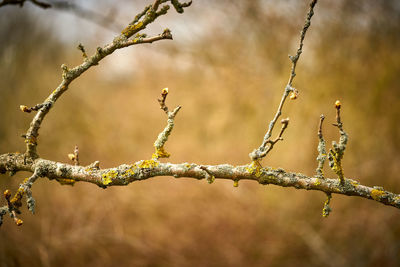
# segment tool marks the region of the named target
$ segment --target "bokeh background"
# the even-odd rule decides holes
[[[94,185],[78,183],[71,188],[43,178],[34,185],[33,192],[37,202],[37,213],[33,216],[23,209],[24,226],[18,227],[6,216],[0,231],[0,266],[294,266],[397,266],[400,262],[400,211],[365,199],[334,195],[331,204],[333,211],[327,219],[320,214],[326,197],[323,193],[261,185],[244,181],[235,189],[230,181],[217,181],[210,186],[206,181],[160,177],[128,185],[103,190]],[[182,16],[173,11],[150,26],[146,33],[157,34],[167,27],[172,30],[174,40],[128,48],[114,53],[73,83],[44,121],[39,140],[40,157],[66,162],[75,145],[79,146],[81,164],[86,165],[98,159],[103,168],[150,158],[153,142],[166,123],[165,115],[159,108],[157,100],[162,88],[169,87],[170,93],[167,102],[170,108],[179,104],[184,106],[176,119],[176,126],[165,148],[173,155],[168,161],[207,164],[249,164],[248,153],[259,145],[278,104],[291,69],[288,54],[295,54],[307,7],[307,1],[237,0],[195,0]],[[290,125],[283,138],[262,163],[267,166],[313,175],[316,167],[318,119],[322,112],[326,117],[324,133],[328,143],[338,138],[338,130],[329,124],[335,121],[333,103],[339,98],[343,105],[342,117],[345,129],[350,137],[344,160],[345,175],[370,186],[379,185],[390,191],[400,192],[400,107],[400,3],[396,0],[331,0],[318,3],[299,64],[294,85],[300,92],[299,99],[287,102],[282,117],[290,117]],[[0,9],[0,153],[24,151],[22,135],[26,130],[33,115],[19,112],[19,104],[31,106],[44,100],[61,80],[60,65],[64,63],[71,67],[81,63],[81,53],[75,47],[82,42],[89,54],[112,39],[149,1],[91,1],[69,1],[80,9],[63,7],[43,10],[28,3],[22,8],[7,6]],[[15,190],[27,173],[19,173],[13,177],[0,175],[0,190]],[[335,176],[326,168],[326,176]]]

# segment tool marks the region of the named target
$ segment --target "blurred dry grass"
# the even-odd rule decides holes
[[[397,266],[400,260],[400,214],[398,210],[362,199],[334,196],[332,202],[333,213],[326,219],[320,216],[325,195],[318,192],[307,192],[243,182],[235,189],[229,181],[218,181],[210,186],[204,181],[161,177],[119,188],[100,189],[92,185],[80,184],[70,187],[43,180],[34,185],[33,192],[37,202],[36,216],[23,213],[24,225],[18,229],[8,218],[0,229],[0,266],[112,266],[120,264],[138,266],[350,266]],[[75,82],[47,118],[41,130],[39,153],[44,158],[66,161],[75,144],[79,145],[82,165],[99,159],[103,168],[147,158],[153,153],[152,143],[165,124],[165,115],[159,109],[156,99],[162,87],[170,87],[169,106],[183,105],[167,147],[173,162],[246,164],[249,160],[248,153],[259,144],[279,100],[289,72],[288,53],[294,53],[307,4],[300,1],[213,1],[198,1],[184,14],[162,22],[163,27],[171,23],[178,28],[173,42],[162,42],[146,47],[136,47],[115,54]],[[297,71],[295,85],[301,92],[300,98],[286,106],[283,115],[292,118],[284,139],[264,161],[265,165],[311,174],[316,166],[316,131],[319,115],[324,112],[328,122],[334,120],[333,102],[339,98],[343,104],[343,120],[350,139],[344,162],[345,174],[369,185],[379,185],[399,193],[399,141],[400,89],[397,79],[400,69],[400,35],[399,8],[395,1],[367,1],[362,3],[350,1],[320,1]],[[57,18],[28,8],[0,9],[0,153],[24,150],[23,140],[17,137],[27,129],[31,116],[17,111],[20,104],[32,105],[41,102],[59,82],[61,64],[76,65],[82,60],[75,46],[81,39],[60,43]],[[93,33],[86,31],[84,44],[90,52],[100,43],[102,28]],[[25,173],[14,177],[0,176],[0,188],[15,190]],[[324,132],[329,141],[338,138],[336,130],[327,123]]]

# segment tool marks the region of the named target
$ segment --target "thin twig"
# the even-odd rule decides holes
[[[167,158],[171,155],[165,151],[164,146],[167,140],[173,129],[174,125],[174,118],[181,108],[181,106],[176,107],[171,113],[165,103],[167,95],[168,95],[168,88],[163,88],[161,94],[161,99],[157,99],[160,105],[160,109],[162,109],[167,115],[168,116],[167,125],[164,129],[158,136],[157,140],[154,142],[155,152],[152,157],[154,160],[158,160],[160,158]]]
[[[323,168],[327,155],[326,149],[326,145],[325,141],[323,137],[322,130],[322,126],[324,119],[325,118],[323,114],[321,114],[320,118],[318,134],[319,141],[317,151],[318,149],[318,157],[317,155],[318,166],[316,170],[317,176],[321,178],[324,178],[323,172]]]
[[[165,29],[163,33],[156,36],[145,38],[142,37],[144,36],[139,36],[131,40],[129,40],[122,42],[121,43],[119,47],[120,48],[127,47],[133,45],[148,43],[150,44],[156,41],[169,39],[172,40],[172,35],[169,29]]]
[[[260,154],[261,157],[265,157],[273,148],[276,143],[283,140],[282,136],[284,132],[288,126],[289,122],[289,118],[287,118],[281,120],[282,126],[281,130],[278,136],[273,140],[268,140],[266,143],[270,145]],[[257,161],[258,163],[260,162],[258,161]]]
[[[340,180],[341,185],[344,185],[345,181],[343,170],[341,163],[346,147],[348,139],[348,135],[346,133],[343,129],[343,124],[341,120],[340,114],[341,104],[339,100],[338,99],[335,103],[336,113],[336,123],[332,125],[336,126],[339,129],[340,135],[339,143],[338,143],[334,141],[332,143],[332,147],[330,150],[328,155],[329,165],[333,171],[337,174]]]
[[[158,17],[168,12],[168,6],[163,6],[160,11],[153,10],[153,13],[148,13],[139,21],[133,25],[129,25],[122,31],[121,35],[117,36],[112,42],[102,47],[98,47],[96,53],[90,57],[87,58],[82,64],[70,69],[66,65],[62,64],[62,80],[60,84],[42,104],[44,105],[39,109],[36,115],[33,119],[27,132],[25,135],[26,149],[26,154],[32,158],[38,158],[37,149],[37,140],[39,133],[39,129],[45,117],[55,103],[59,98],[68,88],[70,83],[91,67],[97,65],[100,60],[111,54],[116,50],[125,47],[139,43],[148,43],[164,39],[171,39],[172,37],[169,30],[159,36],[147,39],[139,40],[137,42],[129,41],[129,38],[145,28],[149,24],[153,22]],[[165,0],[161,0],[161,4],[167,1]]]
[[[285,101],[290,93],[294,91],[293,99],[297,98],[297,93],[298,95],[297,89],[293,88],[292,85],[293,80],[296,74],[295,73],[296,66],[302,52],[303,44],[304,39],[307,31],[311,23],[311,19],[314,13],[314,8],[318,0],[314,0],[310,3],[310,7],[306,17],[305,23],[301,32],[299,44],[299,47],[295,56],[290,56],[290,61],[291,59],[292,65],[291,70],[288,82],[286,86],[276,113],[274,117],[269,124],[267,132],[265,135],[261,146],[249,154],[250,158],[254,161],[262,158],[266,155],[265,151],[270,139],[275,125],[282,112],[282,109],[284,105]]]

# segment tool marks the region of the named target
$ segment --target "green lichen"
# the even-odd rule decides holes
[[[115,179],[118,175],[118,171],[116,170],[111,170],[103,174],[102,175],[102,179],[103,185],[107,185],[111,183],[112,183],[113,179]]]
[[[373,189],[370,194],[373,199],[377,201],[379,201],[385,194],[386,196],[386,192],[382,190],[378,189]]]

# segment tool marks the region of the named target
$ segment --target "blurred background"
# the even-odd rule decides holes
[[[245,180],[235,189],[231,181],[217,181],[210,185],[205,181],[160,177],[104,190],[90,184],[78,183],[71,188],[43,178],[32,187],[38,211],[33,217],[24,207],[22,217],[25,225],[18,227],[6,216],[0,231],[0,266],[294,266],[398,266],[400,259],[400,211],[366,199],[333,195],[331,215],[327,218],[320,216],[326,197],[323,193],[261,185]],[[308,5],[307,1],[238,0],[196,1],[181,15],[172,10],[145,31],[149,35],[161,33],[166,26],[171,29],[175,40],[132,47],[115,52],[75,81],[46,118],[41,128],[38,151],[43,158],[66,162],[75,145],[79,145],[81,165],[87,165],[96,160],[105,168],[150,158],[153,151],[153,142],[167,122],[157,102],[162,87],[171,89],[166,103],[171,107],[183,105],[165,149],[173,155],[167,160],[174,163],[191,162],[202,164],[248,164],[248,153],[259,146],[276,109],[289,76],[290,66],[288,54],[295,54]],[[290,117],[290,123],[283,139],[263,161],[263,165],[313,175],[317,164],[317,130],[320,113],[326,114],[326,122],[323,131],[328,144],[339,137],[337,129],[331,125],[335,119],[334,103],[338,98],[342,103],[342,121],[350,138],[343,162],[345,175],[369,186],[378,185],[400,194],[400,129],[399,125],[400,109],[400,2],[395,0],[326,0],[318,3],[298,66],[294,86],[301,92],[297,100],[287,102],[282,117]],[[45,11],[27,2],[24,7],[6,6],[0,9],[0,153],[24,151],[24,141],[19,136],[26,131],[33,115],[20,112],[19,105],[32,106],[43,101],[61,81],[61,63],[71,67],[82,63],[81,53],[75,48],[81,42],[89,54],[112,40],[134,16],[152,1],[75,1]],[[0,190],[15,190],[28,173],[19,173],[13,177],[0,175]],[[336,177],[326,166],[326,177]]]

